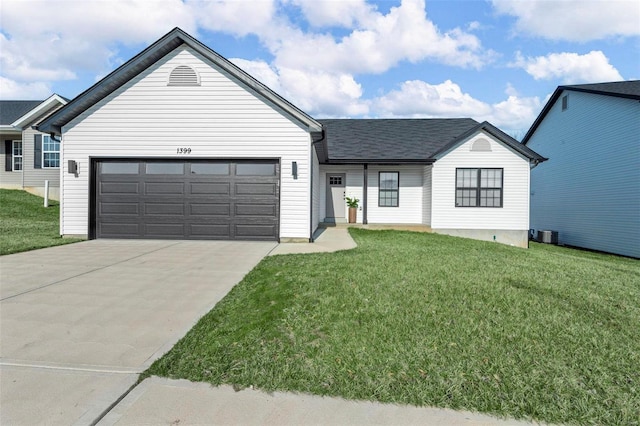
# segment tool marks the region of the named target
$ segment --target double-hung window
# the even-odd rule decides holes
[[[42,168],[60,168],[60,141],[52,138],[48,135],[43,135],[42,140]]]
[[[485,168],[456,168],[456,195],[455,202],[456,207],[503,207],[503,169]]]
[[[12,171],[19,171],[23,170],[23,148],[22,141],[12,141]]]
[[[399,172],[379,172],[379,207],[399,207]]]

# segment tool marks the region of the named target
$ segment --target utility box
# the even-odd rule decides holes
[[[554,244],[557,245],[558,243],[558,233],[557,231],[547,230],[539,230],[538,233],[538,241],[542,243],[550,244]]]

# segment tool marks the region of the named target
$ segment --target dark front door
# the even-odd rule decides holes
[[[275,160],[159,160],[120,159],[95,161],[95,215],[93,235],[97,238],[215,239],[277,240],[279,232],[279,163]]]

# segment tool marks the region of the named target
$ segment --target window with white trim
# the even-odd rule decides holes
[[[399,207],[399,172],[379,172],[379,200],[378,207]]]
[[[455,207],[489,207],[498,208],[503,206],[503,169],[483,168],[456,168],[456,190]]]
[[[22,141],[12,141],[12,171],[19,171],[23,170],[23,148]]]
[[[60,168],[60,141],[54,139],[49,135],[43,135],[42,140],[42,168]]]

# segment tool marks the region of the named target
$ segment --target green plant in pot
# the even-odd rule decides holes
[[[349,209],[349,223],[354,223],[356,222],[357,214],[357,210],[359,206],[359,202],[360,200],[354,197],[345,197],[346,202]]]

